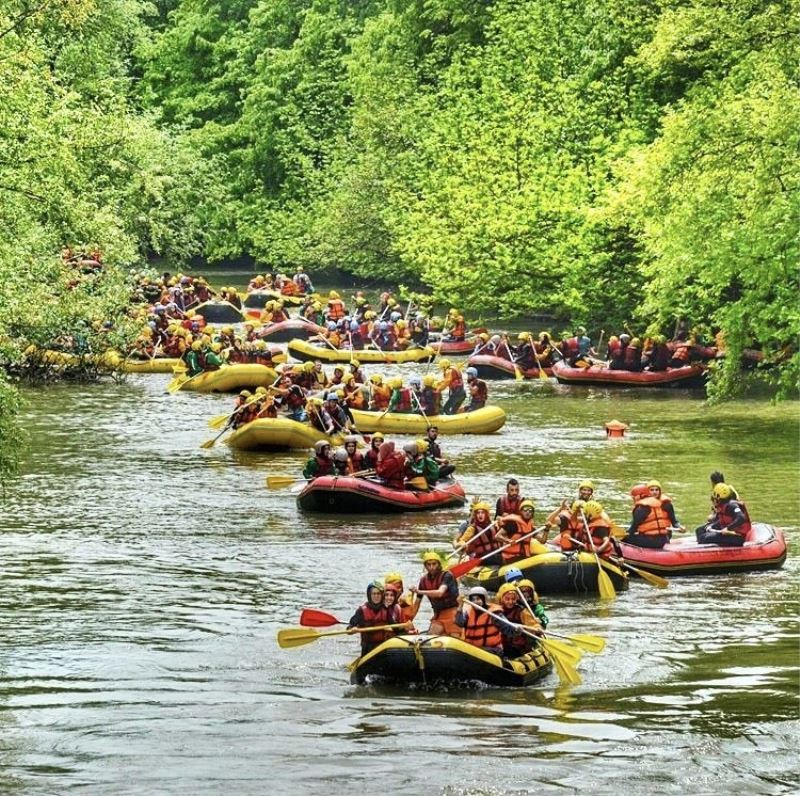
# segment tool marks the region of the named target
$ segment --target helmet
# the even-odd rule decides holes
[[[366,298],[362,296],[358,296],[356,297],[355,298],[355,303],[357,306],[361,306],[365,304],[366,302]]]
[[[356,367],[356,368],[360,367],[360,361],[356,359],[352,359],[350,363],[351,368],[352,367]]]
[[[392,307],[397,306],[397,301],[393,298],[389,298],[387,302],[387,306]]]
[[[436,381],[435,377],[431,374],[426,374],[423,379],[423,383],[425,387],[431,387],[435,385]]]
[[[542,331],[541,333],[540,331],[538,338],[540,342],[549,341],[550,339],[550,333],[547,331]]]
[[[402,318],[402,314],[398,311],[394,311],[390,313],[390,321],[394,323],[398,321]]]
[[[369,321],[374,319],[378,316],[377,315],[374,311],[370,310],[369,310],[364,313],[364,319]]]
[[[531,580],[527,579],[522,579],[516,583],[517,588],[528,588],[532,589],[535,594],[535,585]]]
[[[429,444],[426,439],[417,439],[415,442],[416,447],[418,452],[423,454],[427,452]]]
[[[388,386],[394,389],[401,388],[403,384],[403,381],[401,377],[394,377],[388,381]]]
[[[633,338],[630,343],[631,347],[641,347],[641,340],[638,338]]]
[[[486,601],[488,601],[488,594],[487,590],[483,587],[479,586],[473,586],[468,590],[467,595],[468,598],[481,597]]]
[[[226,326],[221,329],[222,334],[230,335],[234,334],[234,328],[231,326]]]
[[[314,367],[314,362],[310,361],[306,361],[302,366],[302,370],[307,373],[312,371]]]
[[[489,341],[490,338],[488,333],[480,333],[478,336],[484,343]]]
[[[370,380],[373,384],[377,385],[381,385],[383,383],[383,379],[381,375],[379,374],[372,374],[374,375],[370,376]]]
[[[601,516],[603,512],[603,506],[598,501],[590,500],[585,505],[583,509],[585,517],[590,520],[595,519]]]
[[[408,442],[403,445],[403,451],[408,454],[415,455],[419,452],[417,446],[415,442]]]
[[[624,333],[619,336],[619,338],[620,342],[624,343],[628,343],[631,339],[630,335]]]
[[[576,334],[581,335],[585,335],[586,333],[586,328],[583,326],[578,326],[576,330]]]
[[[358,445],[361,439],[356,435],[349,435],[344,438],[344,444],[346,445],[350,443],[354,443],[354,444]]]
[[[398,583],[402,586],[403,581],[401,573],[395,571],[386,574],[383,579],[386,586]]]
[[[570,509],[572,514],[576,514],[580,511],[583,510],[587,502],[582,500],[578,499],[572,502]]]
[[[322,307],[321,303],[316,301],[312,304],[312,309],[317,312],[321,311]]]
[[[649,488],[658,488],[660,491],[662,488],[662,486],[660,482],[656,480],[652,480],[648,482],[647,482],[646,486]]]
[[[403,329],[407,326],[406,321],[401,318],[401,319],[397,320],[396,323],[396,327],[399,329]]]
[[[594,491],[594,485],[591,480],[585,479],[579,485],[579,490],[585,488]]]
[[[448,312],[448,315],[453,316],[457,316],[458,314],[458,309],[454,308],[451,307]]]
[[[518,568],[512,567],[506,571],[504,578],[506,583],[510,583],[516,581],[522,580],[524,574]]]
[[[318,454],[322,454],[325,448],[330,448],[330,443],[326,440],[318,440],[314,445],[315,452]]]
[[[260,395],[266,395],[267,391],[266,387],[262,386],[258,386],[255,391],[255,394]]]
[[[535,510],[535,503],[530,499],[524,499],[520,504],[519,508],[522,510],[526,508],[530,508],[531,510]]]
[[[382,441],[386,438],[385,437],[383,433],[379,431],[376,432],[372,434],[372,439],[373,441],[377,439]]]
[[[619,342],[620,338],[619,337],[615,335],[611,335],[608,339],[608,343],[611,344]]]
[[[517,592],[516,591],[515,584],[507,582],[500,586],[497,592],[497,599],[501,601],[506,594],[511,593],[516,596]]]
[[[347,450],[344,448],[337,448],[334,453],[334,461],[339,462],[346,462],[349,457]]]
[[[733,491],[730,486],[722,482],[720,482],[713,487],[712,494],[714,498],[722,501],[729,500],[733,495]]]
[[[478,378],[478,372],[476,368],[470,366],[465,369],[465,373],[468,378]]]
[[[335,393],[337,400],[341,400],[341,399],[345,398],[345,394],[344,390],[340,389],[336,389]]]
[[[525,341],[529,340],[531,336],[529,332],[521,332],[518,336],[518,340],[521,341]]]
[[[385,592],[385,586],[384,581],[378,578],[375,578],[368,583],[366,590],[367,600],[369,601],[370,596],[370,592],[374,589],[378,589],[381,593]]]
[[[421,386],[421,380],[419,376],[413,376],[409,378],[409,384],[417,387]]]
[[[326,395],[326,400],[329,401],[338,401],[338,396],[336,392],[334,391],[329,391]]]
[[[333,300],[340,299],[340,296],[338,292],[332,289],[329,293],[329,299]]]
[[[472,511],[483,510],[489,512],[491,511],[491,507],[489,503],[485,501],[480,500],[472,504]]]
[[[451,366],[451,363],[449,359],[445,358],[441,359],[439,364],[441,369],[445,370]]]
[[[434,550],[429,549],[423,552],[421,557],[424,564],[430,561],[436,561],[441,565],[442,563],[440,555]]]
[[[240,397],[249,397],[251,396],[251,392],[245,389],[240,391],[239,396]]]
[[[498,334],[493,334],[490,339],[492,343],[497,344],[501,343],[501,336]]]
[[[352,382],[353,383],[355,382],[355,378],[353,374],[352,373],[348,373],[344,375],[342,380],[344,384],[348,385]]]
[[[202,346],[202,345],[201,341],[197,340],[192,343],[191,347],[193,351],[197,351],[201,350]]]
[[[386,331],[389,327],[389,326],[388,322],[384,321],[380,321],[379,326],[380,331]]]
[[[336,323],[334,321],[331,321],[327,322],[326,327],[329,331],[335,331],[337,327]]]

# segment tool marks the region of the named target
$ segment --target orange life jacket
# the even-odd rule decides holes
[[[372,399],[370,409],[374,411],[380,411],[388,408],[392,390],[384,385],[373,385],[372,394]]]
[[[666,535],[666,529],[672,524],[669,516],[662,506],[667,500],[649,496],[637,501],[636,506],[649,506],[650,512],[646,519],[639,524],[635,533],[647,535]]]
[[[342,318],[344,318],[346,314],[346,310],[344,302],[340,299],[331,299],[328,303],[328,309],[327,316],[329,320],[337,321]]]
[[[560,541],[562,550],[583,549],[571,541],[570,537],[579,540],[583,540],[582,537],[585,536],[585,530],[580,516],[573,516],[569,509],[564,509],[556,516],[566,519],[566,527],[561,533]]]
[[[502,634],[495,624],[493,617],[488,614],[478,611],[470,606],[465,606],[464,611],[467,621],[463,629],[465,641],[478,647],[482,648],[502,646],[503,640]],[[492,605],[489,610],[500,611],[500,606]]]
[[[513,543],[514,539],[527,535],[534,529],[533,519],[527,521],[516,515],[512,515],[504,524],[504,530],[506,530],[506,536],[513,541],[511,545],[502,551],[502,558],[504,563],[530,557],[531,553],[530,545],[531,539],[530,537],[520,542]],[[514,530],[512,531],[507,530],[508,526],[513,526]]]

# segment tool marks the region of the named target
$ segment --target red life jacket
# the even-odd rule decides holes
[[[716,505],[715,512],[716,516],[715,520],[715,524],[722,528],[727,528],[734,520],[736,516],[732,509],[731,504],[738,505],[744,513],[746,519],[745,523],[736,528],[732,529],[738,534],[745,537],[750,531],[752,526],[748,511],[743,501],[730,500]]]
[[[457,340],[464,340],[466,335],[466,327],[464,321],[457,321],[454,326],[450,333],[450,338]]]
[[[636,501],[636,506],[649,506],[650,512],[646,519],[640,523],[637,528],[636,533],[647,535],[666,535],[667,529],[672,524],[668,514],[663,508],[663,504],[669,501],[649,496]]]
[[[364,621],[364,626],[368,627],[373,626],[378,626],[395,623],[396,615],[395,606],[390,608],[382,605],[375,609],[370,603],[364,603],[361,607],[361,611]],[[376,646],[394,635],[391,630],[383,630],[359,634],[365,638],[369,646]]]
[[[444,610],[457,607],[458,603],[457,597],[458,591],[457,586],[454,593],[449,587],[442,598],[429,598],[432,606],[434,617]],[[427,574],[422,577],[419,583],[418,588],[425,591],[439,589],[443,582],[446,572],[441,570],[433,577]]]
[[[513,654],[523,654],[532,648],[532,640],[527,634],[521,634],[514,636],[503,636],[503,644],[506,649]],[[498,616],[504,617],[511,622],[518,624],[523,624],[522,619],[522,606],[518,603],[509,609],[501,607],[494,611]]]
[[[672,354],[672,359],[677,360],[688,365],[690,357],[690,349],[687,345],[682,345],[677,347]]]
[[[564,356],[567,358],[577,357],[580,352],[579,342],[577,337],[571,337],[564,341]]]
[[[356,472],[360,472],[363,468],[364,458],[361,453],[357,452],[348,457],[346,472],[349,474]]]
[[[519,514],[519,506],[523,499],[521,496],[511,498],[507,494],[502,496],[498,499],[496,511],[498,515],[509,514]]]
[[[470,557],[480,557],[491,552],[497,548],[495,537],[494,529],[482,534],[479,538],[475,539],[474,536],[482,532],[484,528],[493,523],[487,520],[486,525],[480,526],[475,523],[471,523],[471,527],[473,527],[475,532],[472,539],[467,542],[465,550]]]
[[[333,463],[331,459],[327,458],[322,458],[316,455],[315,459],[318,467],[316,476],[330,475],[333,471]]]
[[[464,630],[464,640],[469,643],[481,648],[502,646],[503,638],[492,617],[488,614],[476,610],[468,606],[464,606],[467,620]],[[492,611],[500,606],[491,606]]]
[[[626,368],[629,369],[639,368],[641,365],[641,350],[639,347],[635,347],[629,344],[626,348],[624,354],[623,362]]]
[[[401,388],[397,390],[398,394],[398,399],[393,410],[400,412],[401,411],[410,411],[412,407],[411,394],[411,388]]]

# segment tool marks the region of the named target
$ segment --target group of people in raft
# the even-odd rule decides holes
[[[386,379],[380,374],[374,374],[366,380],[358,360],[354,360],[347,366],[337,366],[329,377],[319,361],[279,367],[280,377],[271,387],[260,387],[253,394],[249,389],[239,392],[229,425],[234,429],[258,419],[283,416],[300,423],[310,422],[313,427],[328,435],[357,431],[352,409],[397,413],[418,413],[427,418],[439,415],[474,411],[485,406],[488,398],[488,387],[473,368],[467,368],[463,374],[447,360],[440,361],[441,379],[430,373],[423,377],[412,376],[406,385],[400,376]],[[210,354],[219,357],[215,350],[213,342]],[[470,401],[464,406],[468,389]],[[196,364],[193,360],[188,375]],[[209,353],[203,361],[209,363]]]
[[[350,629],[394,625],[402,627],[361,634],[362,656],[396,633],[416,633],[413,623],[423,598],[429,598],[433,616],[428,633],[453,635],[477,646],[511,659],[528,653],[550,621],[533,584],[518,568],[510,567],[492,603],[484,587],[471,587],[462,598],[456,578],[448,570],[449,562],[433,549],[422,554],[425,573],[417,585],[404,594],[402,576],[395,571],[367,584],[367,601],[356,610],[348,625]],[[474,502],[469,520],[453,541],[454,553],[483,558],[486,563],[509,564],[550,549],[544,546],[549,529],[557,527],[562,551],[594,548],[602,557],[612,558],[617,546],[611,531],[613,525],[594,496],[594,486],[589,480],[581,482],[575,502],[564,501],[539,530],[534,528],[534,503],[521,495],[518,480],[509,479],[505,494],[496,501],[493,520],[489,502]],[[657,481],[651,481],[630,490],[634,501],[631,525],[622,541],[648,547],[664,546],[674,530],[680,529],[671,502]],[[699,543],[741,547],[751,526],[746,507],[719,471],[712,473],[712,511],[706,522],[695,530]]]
[[[342,447],[336,449],[326,440],[316,442],[314,455],[305,463],[303,477],[310,480],[321,476],[332,475],[368,476],[374,475],[390,488],[397,489],[411,488],[424,490],[452,474],[456,468],[443,455],[438,440],[438,427],[432,426],[427,429],[426,437],[404,444],[402,451],[395,450],[395,441],[386,440],[382,432],[376,432],[371,435],[368,449],[363,453],[359,450],[362,444],[359,435],[349,435],[344,438]]]
[[[672,368],[682,367],[699,358],[691,341],[668,341],[664,335],[655,335],[642,340],[625,333],[609,336],[605,358],[600,358],[584,326],[578,326],[573,334],[563,333],[560,340],[554,340],[549,332],[540,332],[536,341],[529,332],[522,332],[518,335],[516,345],[511,343],[508,334],[480,334],[471,356],[482,355],[493,356],[508,360],[523,369],[550,368],[556,361],[563,360],[570,366],[584,368],[599,365],[611,369],[635,372],[648,371],[662,371]]]

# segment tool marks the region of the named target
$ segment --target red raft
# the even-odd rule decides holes
[[[621,542],[625,560],[644,570],[663,575],[700,575],[774,569],[779,569],[785,561],[787,553],[786,543],[781,530],[765,523],[754,523],[742,547],[722,547],[706,544],[699,544],[692,536],[674,540],[661,549],[645,549]]]
[[[447,339],[433,340],[429,341],[429,346],[439,353],[440,355],[447,356],[471,354],[475,347],[475,338],[469,338],[460,341]]]
[[[476,368],[480,379],[516,379],[516,371],[514,363],[505,358],[482,354],[478,354],[469,358],[467,365]],[[537,367],[529,369],[519,368],[524,379],[540,379],[540,371]],[[551,368],[544,368],[545,376],[552,376],[553,372]]]
[[[319,476],[307,484],[297,497],[297,504],[300,509],[307,511],[342,513],[399,512],[428,510],[463,506],[467,500],[461,483],[449,479],[439,482],[436,487],[424,491],[409,489],[396,489],[388,487],[376,479],[345,476]]]
[[[603,366],[592,366],[588,368],[573,368],[561,361],[554,364],[552,372],[559,382],[565,384],[580,384],[606,386],[639,387],[702,387],[705,383],[705,368],[700,365],[693,365],[676,368],[669,368],[664,371],[645,371],[635,372],[623,370],[613,370]]]
[[[283,322],[271,323],[262,327],[257,333],[257,337],[275,343],[286,343],[293,339],[299,339],[306,340],[325,331],[323,327],[305,319],[300,317],[289,319]]]

